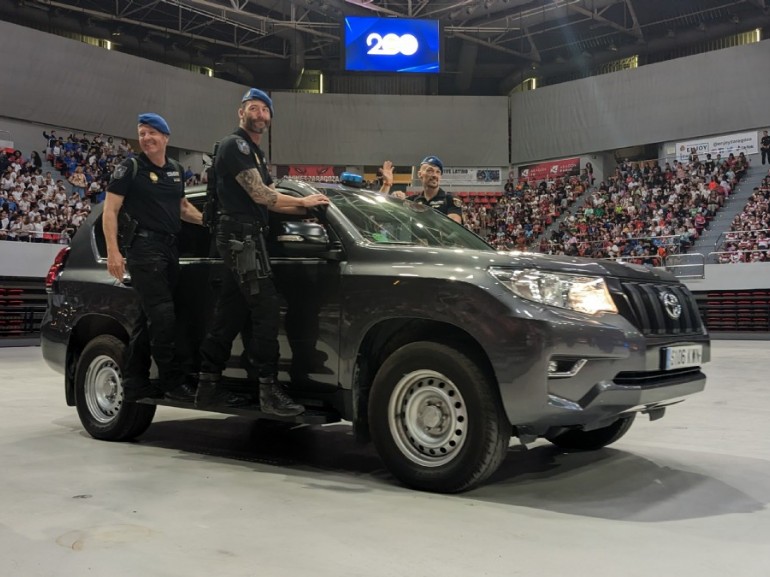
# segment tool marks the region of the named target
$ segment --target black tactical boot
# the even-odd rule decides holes
[[[215,373],[208,373],[200,372],[198,379],[198,386],[195,399],[195,407],[198,408],[211,406],[217,394],[217,386],[220,382],[221,376]]]
[[[123,393],[123,398],[125,402],[135,402],[145,398],[156,399],[163,397],[163,392],[156,382],[154,383],[146,378],[127,378],[122,381]]]
[[[248,397],[237,395],[221,388],[220,384],[221,378],[220,374],[214,373],[205,373],[201,372],[199,375],[198,386],[195,401],[195,408],[214,408],[223,406],[228,407],[238,407],[252,404],[252,400]]]
[[[165,393],[165,398],[172,401],[192,403],[196,400],[197,383],[195,377],[192,375],[186,375],[183,382]]]
[[[299,415],[304,412],[305,408],[301,404],[297,403],[285,392],[284,388],[271,377],[260,378],[260,410],[264,413],[287,417]]]

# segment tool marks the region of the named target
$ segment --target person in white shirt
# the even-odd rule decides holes
[[[34,217],[32,224],[33,224],[33,242],[42,242],[43,238],[44,230],[44,225],[42,221],[41,216],[39,214]]]
[[[8,190],[12,189],[15,183],[15,174],[11,172],[12,173],[6,173],[0,180],[0,187],[4,190]]]

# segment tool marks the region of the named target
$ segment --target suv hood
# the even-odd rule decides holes
[[[401,248],[388,247],[387,252],[399,263],[415,265],[431,265],[482,268],[494,267],[530,268],[572,274],[607,277],[639,281],[672,283],[679,282],[672,274],[664,270],[609,260],[596,260],[585,258],[522,252],[497,252],[460,249],[410,246]]]

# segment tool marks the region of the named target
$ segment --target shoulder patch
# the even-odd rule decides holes
[[[116,181],[117,180],[121,178],[125,175],[127,171],[127,167],[125,165],[121,164],[116,167],[113,172],[113,177]]]
[[[245,140],[241,138],[237,138],[236,141],[237,146],[240,152],[246,155],[250,154],[250,148],[248,144]]]
[[[463,205],[463,203],[461,199],[457,198],[453,198],[453,202],[454,206],[458,207],[462,207]]]

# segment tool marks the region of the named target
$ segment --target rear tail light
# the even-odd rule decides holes
[[[61,249],[57,254],[46,276],[45,283],[46,288],[50,289],[57,278],[67,259],[70,249],[69,245]]]

